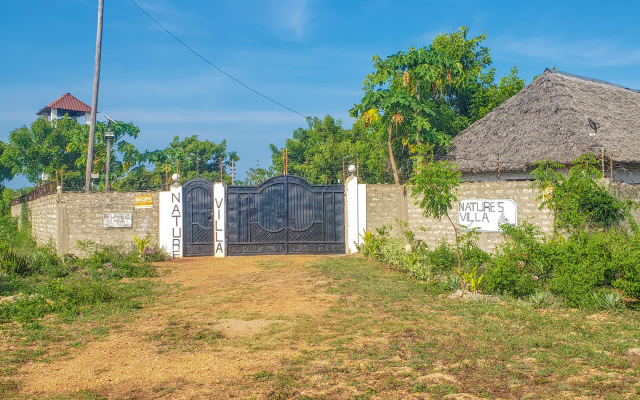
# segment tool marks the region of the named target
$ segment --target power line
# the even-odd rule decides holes
[[[279,106],[284,108],[304,118],[308,117],[257,91],[223,70],[201,55],[196,51],[189,46],[179,38],[167,29],[160,23],[155,19],[133,0],[129,0],[139,9],[162,29],[190,51],[202,60],[216,69],[220,72],[244,87],[267,100],[272,102]]]

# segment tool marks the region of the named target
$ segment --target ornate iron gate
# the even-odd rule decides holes
[[[188,181],[183,187],[183,196],[184,200],[183,213],[184,247],[183,246],[184,257],[213,255],[214,250],[213,243],[213,186],[212,182],[199,178]]]
[[[344,196],[344,185],[312,186],[303,179],[295,176],[278,176],[267,181],[258,187],[231,186],[227,188],[227,255],[262,254],[302,254],[345,253]]]

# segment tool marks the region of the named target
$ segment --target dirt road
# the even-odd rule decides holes
[[[315,256],[269,256],[271,257],[189,258],[162,263],[158,268],[164,282],[180,285],[168,295],[160,297],[156,304],[137,313],[133,320],[116,327],[101,341],[92,342],[71,351],[68,356],[48,363],[29,363],[20,368],[19,378],[23,385],[21,393],[31,396],[44,397],[55,394],[72,395],[84,391],[111,398],[136,399],[169,398],[173,399],[210,398],[263,398],[269,395],[258,388],[251,389],[257,373],[276,369],[283,358],[299,357],[302,348],[280,348],[272,346],[264,350],[254,351],[260,345],[260,334],[266,330],[284,327],[291,316],[322,314],[335,299],[323,289],[326,284],[303,265],[321,257]]]

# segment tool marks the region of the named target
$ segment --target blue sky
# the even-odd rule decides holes
[[[450,32],[465,24],[474,36],[488,31],[487,45],[499,77],[515,65],[527,82],[548,67],[640,89],[640,26],[637,22],[639,7],[635,1],[559,1],[553,2],[470,0],[446,1],[336,1],[292,0],[234,1],[199,0],[136,0],[147,12],[208,60],[254,89],[304,115],[317,116],[331,115],[342,119],[345,127],[351,126],[348,110],[361,99],[362,80],[372,70],[371,58],[375,53],[383,57],[409,48],[429,45],[438,32]],[[182,137],[193,135],[216,142],[226,139],[230,150],[236,150],[241,159],[237,166],[241,176],[259,160],[261,166],[270,165],[270,142],[280,147],[296,128],[306,126],[305,119],[258,96],[206,64],[165,33],[128,0],[105,0],[102,67],[98,110],[115,119],[133,122],[142,129],[136,144],[139,150],[165,148],[175,135]],[[33,0],[4,2],[0,20],[0,94],[0,140],[7,141],[10,130],[32,123],[38,110],[68,91],[83,101],[91,105],[98,0]],[[11,186],[21,186],[25,181],[16,180]]]

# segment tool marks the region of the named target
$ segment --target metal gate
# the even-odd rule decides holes
[[[312,186],[303,179],[295,176],[278,176],[267,181],[258,187],[231,186],[227,188],[227,255],[272,254],[306,254],[345,253],[344,194],[344,185]]]
[[[188,181],[183,187],[183,196],[184,200],[183,213],[184,244],[183,251],[185,257],[194,256],[205,256],[214,254],[213,239],[213,186],[212,182],[199,178]]]

